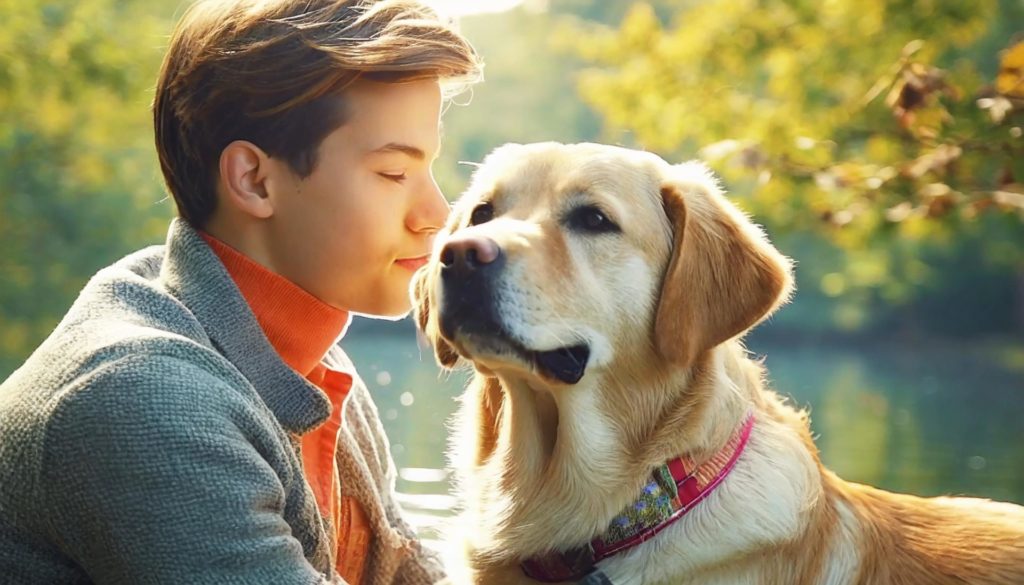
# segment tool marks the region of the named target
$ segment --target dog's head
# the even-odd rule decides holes
[[[711,173],[698,163],[670,165],[653,154],[602,145],[546,143],[502,146],[485,159],[437,240],[431,260],[415,277],[412,289],[420,327],[434,346],[440,364],[450,367],[462,356],[484,373],[529,376],[548,385],[575,384],[584,376],[642,351],[680,367],[687,367],[704,352],[754,326],[785,300],[791,287],[790,264],[749,220],[724,198]]]

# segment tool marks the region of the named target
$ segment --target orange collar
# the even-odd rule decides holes
[[[250,307],[267,338],[286,364],[303,376],[308,377],[334,343],[344,334],[350,319],[348,312],[325,303],[285,278],[269,270],[223,242],[204,232],[199,232],[222,262]]]

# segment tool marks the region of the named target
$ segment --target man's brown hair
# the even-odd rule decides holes
[[[305,177],[315,170],[317,150],[324,137],[347,121],[343,89],[360,78],[393,83],[438,78],[450,94],[479,79],[481,65],[470,43],[431,10],[414,0],[202,0],[189,7],[173,32],[156,87],[153,108],[156,146],[164,179],[182,217],[197,227],[203,227],[216,207],[216,185],[221,151],[234,140],[248,140],[271,156],[285,160],[297,175]]]

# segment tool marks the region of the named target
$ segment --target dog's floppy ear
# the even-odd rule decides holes
[[[428,278],[430,266],[418,271],[414,277],[412,288],[413,303],[416,311],[418,328],[434,348],[437,361],[442,367],[452,368],[458,360],[458,355],[452,347],[440,337],[437,325],[436,319],[431,319],[431,303]]]
[[[673,228],[673,248],[664,277],[655,323],[655,342],[660,355],[679,365],[688,367],[701,354],[719,344],[742,333],[766,317],[787,300],[792,288],[791,262],[771,245],[759,227],[752,223],[724,197],[711,173],[699,162],[672,166],[667,172],[661,188],[665,211]]]

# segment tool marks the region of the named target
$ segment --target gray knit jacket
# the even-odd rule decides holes
[[[52,334],[0,388],[0,583],[83,584],[302,584],[342,582],[335,572],[335,529],[320,513],[304,475],[298,436],[321,424],[331,412],[327,396],[280,360],[219,258],[185,221],[173,221],[166,244],[138,251],[96,274]],[[394,499],[395,472],[376,407],[358,376],[346,401],[337,457],[342,492],[360,501],[374,529],[363,582],[372,584],[430,583],[443,577],[439,563],[415,539]],[[355,371],[337,346],[324,358],[329,367]]]

